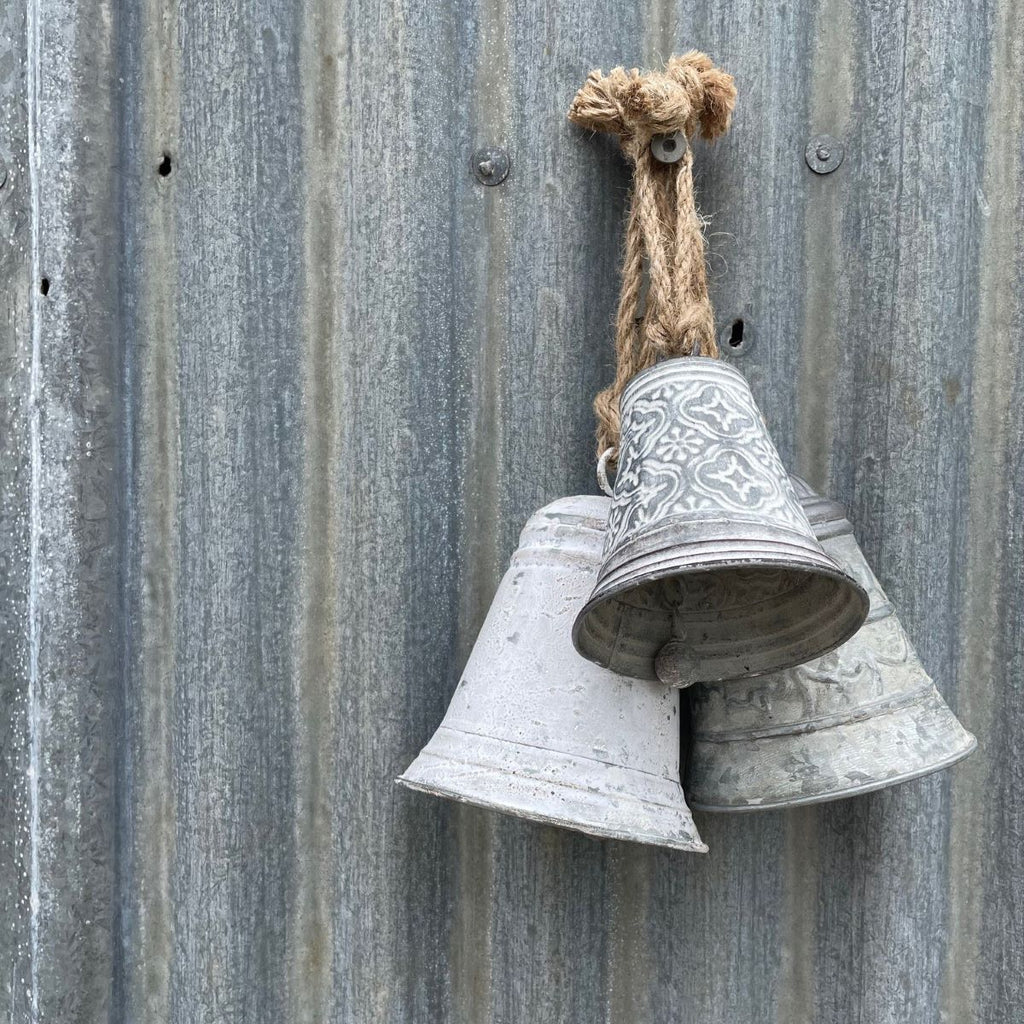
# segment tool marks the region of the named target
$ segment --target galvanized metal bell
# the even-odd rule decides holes
[[[864,621],[869,601],[863,589],[824,552],[810,528],[743,375],[716,359],[684,357],[664,361],[636,376],[622,393],[618,466],[601,570],[594,591],[574,623],[573,638],[579,653],[614,672],[647,679],[658,677],[675,686],[758,675],[807,662],[846,641]]]
[[[867,622],[852,639],[833,652],[804,666],[755,680],[695,686],[691,693],[693,732],[685,788],[692,806],[714,811],[735,811],[784,807],[836,799],[889,786],[936,771],[966,757],[976,746],[975,738],[965,730],[943,700],[917,656],[892,607],[859,548],[842,506],[816,495],[804,482],[794,479],[809,517],[826,550],[861,582],[870,595],[871,607]]]
[[[492,604],[442,724],[399,782],[411,788],[598,836],[656,844],[686,851],[707,852],[687,808],[679,780],[679,692],[661,684],[614,675],[577,656],[570,639],[571,620],[594,584],[610,502],[591,495],[558,500],[531,516]]]

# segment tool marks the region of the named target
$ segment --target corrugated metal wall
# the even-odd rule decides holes
[[[1024,625],[1024,368],[1021,281],[1024,14],[1014,0],[822,0],[617,3],[393,0],[13,1],[0,9],[0,364],[0,981],[5,1019],[21,1022],[632,1022],[904,1024],[1024,1020]],[[611,142],[572,130],[563,112],[589,67],[651,62],[697,44],[737,75],[741,99],[731,135],[698,155],[701,202],[711,222],[713,292],[721,323],[744,317],[747,343],[739,358],[788,463],[847,504],[863,545],[945,696],[980,740],[980,751],[953,772],[836,805],[733,819],[699,816],[707,858],[599,841],[425,798],[391,784],[438,723],[524,518],[548,499],[593,488],[590,397],[608,378],[626,171]],[[507,147],[514,169],[503,186],[484,189],[469,173],[469,154],[482,143]],[[837,173],[818,178],[802,160],[807,139],[824,130],[843,140],[847,156]]]

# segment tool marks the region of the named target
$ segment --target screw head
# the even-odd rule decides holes
[[[652,154],[660,163],[671,164],[677,162],[682,159],[686,152],[688,143],[685,135],[681,130],[674,133],[653,136],[650,144]]]
[[[845,151],[843,144],[832,136],[826,134],[814,137],[807,144],[805,151],[805,160],[809,168],[816,173],[824,175],[832,172],[838,168],[844,159]]]
[[[495,186],[500,184],[507,178],[510,168],[510,160],[508,155],[503,149],[488,147],[475,150],[471,160],[471,167],[474,175],[480,183],[489,186]]]

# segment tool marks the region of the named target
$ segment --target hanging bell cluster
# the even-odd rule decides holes
[[[614,453],[618,465],[609,497],[579,496],[557,500],[529,518],[441,725],[399,781],[408,788],[595,835],[706,853],[687,804],[712,812],[777,808],[846,797],[912,779],[963,759],[975,745],[936,690],[859,548],[843,509],[787,474],[743,375],[715,358],[701,234],[693,205],[689,147],[661,172],[648,154],[675,132],[679,146],[700,126],[708,139],[725,130],[735,93],[732,81],[701,53],[671,59],[664,73],[593,72],[569,115],[591,129],[617,132],[645,187],[633,191],[617,338],[617,381],[596,400],[602,449],[599,479]],[[641,335],[634,333],[640,255],[651,255],[651,293]],[[690,721],[686,778],[680,778],[681,718]],[[655,281],[667,265],[687,271]],[[683,697],[692,713],[680,716]]]
[[[616,503],[597,496],[568,497],[552,503],[530,518],[494,599],[443,722],[399,782],[409,788],[600,837],[629,840],[693,852],[706,852],[688,806],[709,811],[772,809],[847,797],[922,776],[966,757],[976,744],[940,697],[856,543],[842,507],[815,494],[802,480],[785,478],[823,551],[828,576],[870,596],[870,613],[853,637],[832,651],[805,664],[758,676],[699,682],[688,691],[692,721],[684,795],[680,774],[680,688],[665,682],[618,673],[582,658],[571,643],[572,624],[587,614],[616,545],[608,517]],[[750,609],[749,581],[744,570],[732,591],[728,574],[707,587],[713,597],[692,603],[710,623],[722,609]],[[666,656],[668,676],[677,657],[689,678],[699,661],[688,652]],[[775,608],[778,629],[787,617],[777,588],[759,603]],[[689,571],[684,540],[665,553]],[[645,598],[628,606],[661,616],[661,606]],[[705,675],[711,676],[720,662],[713,656]],[[845,616],[847,602],[834,605]]]

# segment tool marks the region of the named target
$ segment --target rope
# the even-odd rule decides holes
[[[569,119],[582,127],[619,135],[623,153],[634,166],[619,306],[615,320],[616,374],[614,382],[596,396],[594,407],[598,420],[598,452],[617,447],[620,427],[619,404],[621,395],[630,378],[663,358],[692,354],[718,357],[713,312],[708,294],[703,227],[694,199],[691,150],[689,145],[681,161],[664,165],[651,154],[652,136],[682,131],[689,140],[697,132],[710,141],[726,132],[737,95],[732,76],[715,67],[707,55],[693,51],[670,58],[663,73],[614,68],[607,76],[592,70],[569,109]],[[642,319],[638,317],[646,259],[648,283]]]

